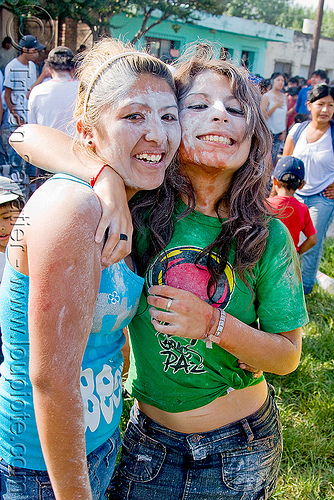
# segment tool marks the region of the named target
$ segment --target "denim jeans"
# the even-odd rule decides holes
[[[316,276],[322,255],[324,239],[325,239],[327,231],[334,218],[334,199],[327,198],[321,193],[310,196],[304,196],[297,193],[296,197],[299,201],[306,204],[309,209],[311,218],[317,232],[317,243],[301,257],[301,267],[304,291],[305,295],[311,293],[316,280]]]
[[[282,452],[282,439],[281,426],[277,408],[270,394],[265,403],[258,411],[246,418],[210,432],[187,434],[180,433],[167,429],[146,416],[135,406],[132,410],[129,424],[124,437],[121,458],[112,482],[112,499],[151,500],[267,500],[274,491]]]
[[[277,134],[273,134],[272,132],[272,147],[271,151],[272,165],[274,169],[275,165],[280,148],[282,144],[282,142],[280,139],[282,132],[281,132]]]
[[[15,172],[21,173],[24,168],[25,160],[15,151],[13,147],[9,144],[8,147],[8,151],[9,163],[11,164],[11,168],[10,173],[11,175],[14,171]],[[9,135],[14,132],[17,128],[17,125],[9,128],[10,133]]]
[[[12,467],[5,462],[0,457],[0,496],[1,500],[56,500],[53,492],[47,471],[37,471],[16,467]],[[95,450],[88,455],[87,460],[92,493],[94,500],[103,500],[108,498],[106,491],[114,471],[118,451],[120,447],[121,441],[119,429],[117,429],[113,435],[108,440]]]

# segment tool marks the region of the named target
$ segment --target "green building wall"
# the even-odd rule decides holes
[[[137,46],[143,48],[146,44],[146,38],[174,40],[174,48],[182,52],[188,44],[193,42],[207,40],[221,44],[225,48],[229,50],[233,63],[241,64],[241,57],[243,53],[249,52],[249,63],[248,67],[251,72],[263,75],[266,54],[267,40],[257,36],[255,26],[260,23],[254,23],[254,36],[238,34],[198,25],[167,21],[164,21],[151,30],[137,42]],[[111,24],[111,34],[116,38],[120,37],[126,41],[132,40],[141,25],[142,16],[130,18],[123,14],[112,17]],[[244,20],[240,19],[240,33],[242,33],[242,23]]]

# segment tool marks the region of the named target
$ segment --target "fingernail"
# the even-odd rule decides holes
[[[24,133],[21,129],[21,131],[16,131],[11,134],[10,139],[11,142],[23,142],[24,140]]]
[[[95,241],[96,243],[100,243],[102,240],[102,236],[98,235],[95,236]]]

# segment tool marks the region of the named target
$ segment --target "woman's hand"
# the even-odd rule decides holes
[[[279,137],[279,140],[282,142],[284,142],[286,137],[286,131],[283,131]]]
[[[323,192],[324,196],[330,199],[334,199],[334,183],[333,183],[328,186],[327,187]]]
[[[284,99],[276,99],[276,103],[274,104],[273,108],[277,109],[283,107],[284,103]]]
[[[102,210],[102,215],[96,232],[95,239],[97,243],[101,242],[107,229],[109,229],[108,238],[102,252],[101,261],[103,267],[106,267],[126,257],[131,251],[132,235],[133,229],[131,216],[127,201],[127,197],[123,180],[112,168],[104,168],[94,184],[94,190],[99,198]]]
[[[209,335],[215,333],[218,325],[220,315],[218,309],[211,306],[191,292],[164,285],[159,286],[155,285],[148,290],[150,294],[147,300],[149,305],[153,306],[150,310],[153,325],[157,331],[167,334],[194,339],[204,339]]]
[[[263,371],[257,368],[251,366],[245,363],[241,360],[239,358],[238,362],[239,364],[239,368],[244,369],[242,370],[253,372],[253,378],[260,378],[263,373]]]
[[[218,345],[237,358],[245,368],[260,374],[258,366],[264,371],[283,375],[295,370],[299,362],[301,350],[301,327],[291,331],[276,333],[271,333],[258,330],[242,322],[238,319],[227,313],[222,333],[215,341]],[[149,305],[154,306],[150,310],[154,327],[161,333],[194,339],[205,339],[212,336],[216,331],[219,323],[220,315],[219,309],[213,307],[192,293],[167,286],[160,286],[154,285],[149,290],[150,295],[147,300]]]

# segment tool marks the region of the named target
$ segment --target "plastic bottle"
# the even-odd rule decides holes
[[[334,279],[319,271],[317,273],[317,282],[320,287],[326,291],[332,294],[334,294]]]

